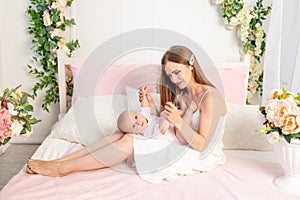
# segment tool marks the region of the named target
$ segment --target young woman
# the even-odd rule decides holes
[[[48,161],[36,160],[28,159],[27,172],[40,174],[48,176],[63,176],[75,172],[105,168],[115,165],[127,159],[129,156],[134,155],[136,168],[141,178],[150,182],[157,182],[175,177],[179,174],[190,174],[199,171],[207,171],[225,162],[225,157],[222,151],[222,136],[224,129],[226,110],[226,105],[222,96],[219,92],[207,79],[201,69],[195,56],[188,48],[181,46],[173,46],[164,55],[161,62],[162,68],[160,88],[161,102],[161,110],[165,110],[166,119],[173,124],[176,130],[176,136],[182,145],[175,144],[164,141],[152,139],[143,140],[142,136],[130,134],[124,134],[118,131],[90,146],[56,160]],[[184,113],[193,100],[199,106],[194,114],[192,123],[188,123],[182,118],[181,111]],[[158,110],[155,108],[152,97],[147,92],[146,97],[150,105],[152,114],[159,114]],[[139,126],[139,122],[133,121],[136,126]],[[140,101],[143,101],[142,96],[140,91]]]

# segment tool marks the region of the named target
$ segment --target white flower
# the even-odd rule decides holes
[[[58,27],[62,25],[63,23],[62,19],[60,22],[59,20],[56,24],[56,27]]]
[[[26,132],[26,134],[22,134],[23,137],[26,138],[30,137],[30,135],[34,132],[30,131],[32,132]]]
[[[20,131],[21,132],[23,128],[23,124],[18,121],[19,120],[13,120],[15,121],[11,124],[12,136],[16,136],[20,135]]]
[[[63,51],[64,49],[65,54],[68,56],[70,56],[71,52],[70,54],[70,49],[65,45],[64,45],[60,48],[62,48]]]
[[[257,27],[258,23],[257,25],[256,23],[257,29],[255,36],[256,36],[255,45],[255,55],[258,56],[260,55],[262,51],[261,49],[262,41],[264,40],[263,38],[264,32],[263,28],[259,23],[259,27],[258,25]]]
[[[67,0],[57,0],[57,2],[61,7],[65,7],[67,3]]]
[[[62,37],[63,35],[63,33],[61,29],[56,28],[50,31],[51,37],[52,38],[56,37],[54,36]]]
[[[51,6],[51,9],[56,9],[62,13],[63,12],[63,8],[62,7],[58,2],[53,2]]]
[[[240,24],[239,20],[235,17],[231,17],[230,20],[229,24],[232,26],[234,26],[234,27],[238,25],[239,24]]]
[[[43,14],[43,21],[45,26],[49,26],[53,23],[52,22],[50,18],[50,15],[48,10],[45,10]]]
[[[269,143],[270,142],[272,144],[274,144],[280,141],[280,136],[278,132],[272,132],[266,136],[268,136]]]
[[[60,12],[59,16],[60,14],[60,20],[63,21],[64,11],[63,9],[64,5],[63,7],[57,2],[53,2],[51,6],[51,9],[55,9],[59,11]]]
[[[9,102],[7,104],[8,109],[10,114],[14,116],[18,114],[18,112],[14,110],[15,108],[13,104]]]

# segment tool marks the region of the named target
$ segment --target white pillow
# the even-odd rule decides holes
[[[117,128],[116,122],[119,115],[122,112],[127,108],[127,99],[126,95],[110,95],[106,96],[94,96],[86,98],[82,98],[78,99],[66,114],[60,121],[55,124],[51,133],[54,138],[64,139],[73,142],[80,143],[84,145],[89,145],[95,142],[99,139],[106,135],[113,133]]]
[[[139,100],[139,91],[140,90],[129,87],[126,87],[127,100],[128,104],[128,110],[139,112],[140,110],[141,104]],[[161,108],[160,107],[160,95],[157,93],[150,93],[150,94],[152,97],[157,109]]]
[[[228,108],[227,119],[225,126],[225,130],[223,138],[224,148],[225,149],[253,150],[260,150],[265,151],[272,150],[273,146],[269,143],[266,135],[258,132],[254,132],[254,130],[262,129],[264,128],[262,120],[260,120],[262,116],[260,113],[258,105],[244,105],[229,103],[227,107]]]

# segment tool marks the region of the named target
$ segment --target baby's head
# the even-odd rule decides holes
[[[128,133],[134,133],[138,134],[139,133],[143,133],[144,131],[148,126],[148,121],[146,117],[141,114],[137,112],[129,111],[123,111],[118,118],[117,123],[118,128],[123,132]]]

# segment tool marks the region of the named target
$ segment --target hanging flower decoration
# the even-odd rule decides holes
[[[28,7],[27,12],[29,16],[30,25],[27,30],[33,37],[31,50],[33,50],[35,54],[32,59],[32,64],[28,64],[29,72],[35,76],[38,79],[33,88],[33,95],[37,96],[37,90],[46,90],[43,100],[42,108],[49,112],[48,106],[52,103],[55,103],[59,101],[59,95],[57,79],[58,68],[57,53],[57,49],[63,49],[67,56],[71,56],[74,50],[80,46],[78,40],[67,42],[64,37],[64,32],[67,26],[75,25],[75,19],[67,19],[64,15],[64,9],[71,6],[73,0],[30,0],[31,5]]]
[[[243,4],[245,3],[241,0],[212,0],[213,3],[220,5],[223,13],[223,17],[225,22],[226,28],[230,30],[237,29],[238,35],[241,39],[242,45],[241,54],[251,54],[251,62],[248,82],[247,95],[247,103],[251,103],[253,95],[256,93],[262,94],[263,68],[261,64],[261,60],[264,54],[265,50],[265,44],[266,34],[263,28],[263,22],[271,10],[271,6],[265,7],[262,4],[262,0],[257,0],[256,4],[254,7]]]

